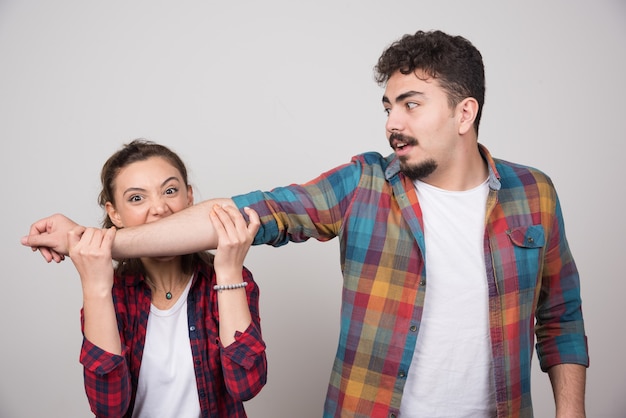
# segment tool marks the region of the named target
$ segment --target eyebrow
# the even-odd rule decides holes
[[[399,103],[403,101],[408,98],[418,95],[419,96],[424,96],[424,92],[412,91],[413,90],[403,93],[396,97],[395,102]],[[383,104],[388,103],[390,105],[391,101],[387,96],[383,96],[382,100]]]
[[[129,193],[130,192],[141,192],[145,191],[145,189],[137,187],[130,187],[123,192],[123,196]],[[164,181],[162,182],[161,187],[165,186],[167,183],[173,180],[180,182],[179,178],[175,176],[171,176]]]

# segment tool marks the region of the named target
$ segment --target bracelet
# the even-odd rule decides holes
[[[248,283],[244,281],[244,282],[239,283],[235,284],[219,285],[214,285],[213,290],[219,291],[220,292],[224,290],[230,290],[235,289],[242,288],[246,287]]]

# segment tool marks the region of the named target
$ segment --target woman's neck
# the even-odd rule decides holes
[[[161,302],[160,305],[169,305],[169,302],[175,302],[182,292],[187,283],[189,276],[183,272],[180,257],[174,257],[170,259],[141,259],[146,272],[146,280],[151,287],[153,303]]]

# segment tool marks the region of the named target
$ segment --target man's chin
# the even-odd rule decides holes
[[[437,169],[437,163],[431,159],[423,161],[419,163],[409,163],[407,158],[399,157],[400,167],[401,172],[411,180],[419,180],[429,176],[431,174]]]

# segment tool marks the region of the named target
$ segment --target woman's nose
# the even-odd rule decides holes
[[[153,201],[152,210],[153,214],[158,215],[163,215],[167,213],[168,211],[168,207],[166,201],[161,196]]]

